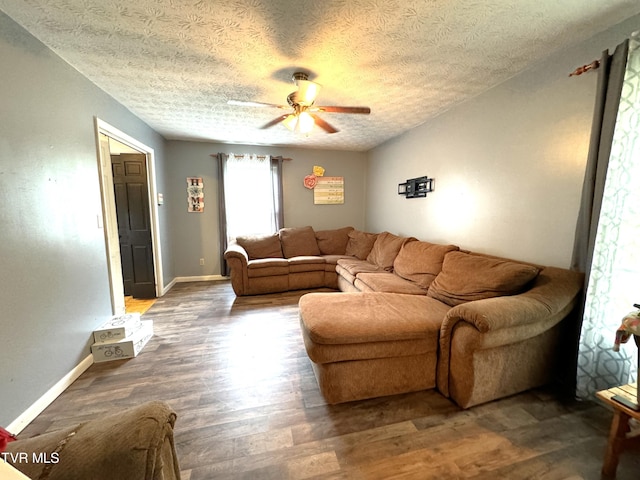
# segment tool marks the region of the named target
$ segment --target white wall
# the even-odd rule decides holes
[[[217,160],[210,155],[220,153],[280,155],[293,160],[283,162],[284,209],[285,226],[294,227],[310,225],[317,229],[328,229],[350,225],[360,229],[364,228],[365,216],[364,212],[366,157],[365,153],[294,148],[220,144],[204,142],[169,141],[166,155],[172,160],[168,165],[168,175],[171,180],[166,192],[164,209],[168,209],[171,227],[175,276],[182,277],[220,275],[218,219],[218,177]],[[303,177],[311,173],[314,165],[325,167],[325,176],[343,176],[345,181],[345,203],[341,205],[313,205],[313,191],[303,187]],[[187,213],[186,180],[188,176],[204,177],[205,208],[203,213]],[[247,194],[250,195],[251,179],[247,180]],[[205,266],[199,266],[199,258],[205,258]]]
[[[453,243],[473,250],[567,268],[570,262],[576,221],[590,135],[597,77],[595,71],[575,78],[567,75],[576,68],[600,57],[602,51],[614,47],[633,31],[640,28],[640,17],[634,17],[614,28],[566,51],[554,54],[534,68],[455,108],[370,152],[367,189],[366,226],[371,231],[386,230],[430,241]],[[397,183],[423,175],[435,178],[435,191],[422,199],[405,199],[397,194]]]

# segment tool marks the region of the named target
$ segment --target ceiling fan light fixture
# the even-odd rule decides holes
[[[286,117],[282,122],[285,127],[291,131],[296,133],[309,134],[313,129],[315,122],[312,116],[308,112],[304,111],[297,114],[291,114]]]
[[[313,117],[307,112],[303,110],[298,116],[298,121],[297,128],[298,126],[298,131],[304,134],[308,134],[312,131],[315,124]]]
[[[296,100],[299,104],[308,106],[312,104],[315,100],[321,88],[319,84],[306,80],[297,80],[298,91],[296,93]]]
[[[291,108],[293,112],[289,114],[280,115],[259,128],[264,129],[270,128],[280,123],[284,124],[287,129],[293,132],[308,135],[313,131],[315,126],[329,134],[338,133],[338,129],[326,121],[316,113],[320,112],[350,114],[368,114],[372,111],[369,107],[347,106],[314,106],[315,100],[322,87],[321,85],[308,80],[308,74],[304,72],[294,72],[292,79],[297,89],[286,97],[287,105],[281,105],[259,102],[228,100],[229,104],[233,105],[287,109]]]
[[[296,115],[292,114],[289,114],[282,122],[282,124],[288,129],[293,132],[295,132],[297,127],[298,120]]]

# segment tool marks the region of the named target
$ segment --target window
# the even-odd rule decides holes
[[[278,161],[268,156],[248,155],[236,155],[230,154],[224,162],[223,172],[227,231],[227,240],[243,235],[273,234],[281,227],[278,220],[281,209],[280,186],[280,170]]]
[[[220,173],[220,233],[221,255],[223,255],[229,241],[239,236],[252,235],[272,234],[278,231],[284,224],[282,204],[282,157],[273,157],[262,155],[239,155],[231,154],[218,154]],[[222,274],[226,275],[226,264],[221,258],[221,266]]]

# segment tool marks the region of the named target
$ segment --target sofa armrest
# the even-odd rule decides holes
[[[244,294],[247,288],[248,282],[248,268],[249,256],[246,250],[241,245],[234,241],[229,243],[229,244],[224,254],[224,257],[227,262],[229,268],[232,287],[236,295],[240,296]]]
[[[438,388],[445,395],[449,395],[448,382],[451,346],[457,327],[462,323],[472,326],[476,334],[465,336],[464,351],[471,356],[474,350],[493,348],[518,342],[534,337],[552,328],[568,315],[575,306],[583,285],[583,274],[571,271],[547,266],[540,273],[531,289],[518,295],[497,297],[469,302],[453,307],[446,315],[440,330],[440,346],[441,356],[438,363]]]
[[[224,254],[225,259],[229,260],[230,259],[236,258],[246,266],[249,260],[249,256],[247,252],[241,245],[234,241],[231,241],[228,245],[226,250]]]
[[[15,463],[14,467],[33,479],[44,478],[48,480],[108,480],[112,479],[131,480],[180,480],[180,471],[173,438],[173,430],[176,418],[175,412],[163,402],[149,402],[139,406],[98,418],[76,426],[10,443],[6,451],[13,453],[16,459],[25,454],[29,461]]]

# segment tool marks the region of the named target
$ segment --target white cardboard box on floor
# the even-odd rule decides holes
[[[9,464],[4,461],[2,457],[0,457],[0,478],[4,480],[30,480],[29,478],[13,467]]]
[[[94,331],[94,340],[96,343],[107,342],[112,342],[121,340],[129,336],[142,327],[140,313],[130,313],[128,314],[118,315],[112,316],[110,320],[106,322]]]
[[[153,320],[141,320],[142,326],[131,335],[121,340],[113,342],[96,342],[91,346],[94,362],[102,362],[136,357],[153,335]]]

